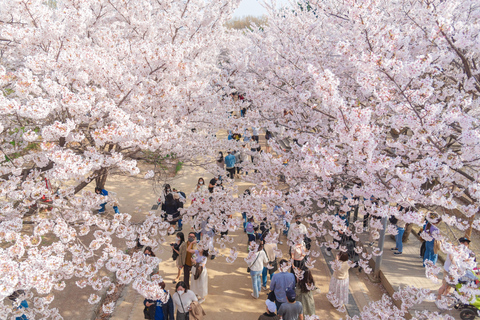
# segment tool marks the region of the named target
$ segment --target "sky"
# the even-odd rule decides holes
[[[267,13],[264,7],[260,4],[261,0],[242,0],[242,1],[237,9],[234,13],[233,17],[241,17],[249,15],[252,16],[261,16]],[[277,0],[277,5],[286,4],[287,4],[287,0]]]

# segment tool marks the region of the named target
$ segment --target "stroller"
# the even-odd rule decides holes
[[[465,304],[459,301],[454,307],[455,309],[460,310],[460,318],[463,320],[471,320],[478,316],[480,317],[480,296],[476,296],[469,301],[469,304]],[[475,274],[478,280],[473,280],[469,279],[465,280],[461,279],[455,287],[457,292],[458,292],[461,287],[467,283],[474,282],[478,287],[480,276]]]

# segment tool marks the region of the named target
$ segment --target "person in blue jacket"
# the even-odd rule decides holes
[[[108,196],[108,191],[104,189],[97,187],[95,189],[95,193],[100,194],[104,196]],[[105,208],[106,202],[102,204],[100,204],[100,208],[101,207],[98,212],[100,214],[101,214],[105,212]],[[119,213],[119,211],[118,206],[113,206],[115,213]]]
[[[150,320],[174,320],[174,306],[173,301],[171,295],[166,292],[165,288],[165,284],[163,281],[159,283],[160,287],[164,290],[164,292],[168,294],[168,300],[165,304],[160,300],[156,300],[145,299],[144,304],[146,308],[144,312],[145,318],[148,314]]]
[[[227,175],[230,179],[234,179],[235,177],[235,169],[236,159],[232,152],[233,151],[228,151],[228,155],[225,158],[225,163],[227,174]]]

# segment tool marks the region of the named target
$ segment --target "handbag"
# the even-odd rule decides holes
[[[178,258],[179,254],[176,251],[172,250],[172,258],[174,261]],[[179,250],[179,244],[175,243],[174,245],[173,243],[173,249],[177,250],[178,252]]]
[[[434,254],[438,254],[438,250],[439,252],[441,248],[441,242],[438,240],[434,240],[434,244],[433,248]]]
[[[256,262],[258,258],[260,253],[258,253],[255,260],[254,261],[251,265],[247,267],[247,273],[250,273],[251,271],[250,266],[252,266]]]
[[[195,266],[195,269],[194,280],[198,280],[198,279],[202,273],[203,271],[203,266],[201,264],[197,263]]]
[[[151,319],[149,310],[147,306],[146,305],[143,311],[144,315],[144,319]]]
[[[268,269],[268,273],[271,275],[272,274],[276,271],[278,270],[278,266],[276,258],[274,260],[269,262],[270,266],[272,266],[272,269]]]

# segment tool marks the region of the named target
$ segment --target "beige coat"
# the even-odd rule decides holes
[[[199,301],[195,301],[190,304],[190,320],[202,320],[203,318],[206,314],[202,307],[198,302]]]
[[[334,271],[333,276],[334,277],[339,280],[343,280],[348,278],[349,276],[349,272],[350,266],[348,265],[348,261],[345,261],[341,263],[341,267],[338,269]]]

